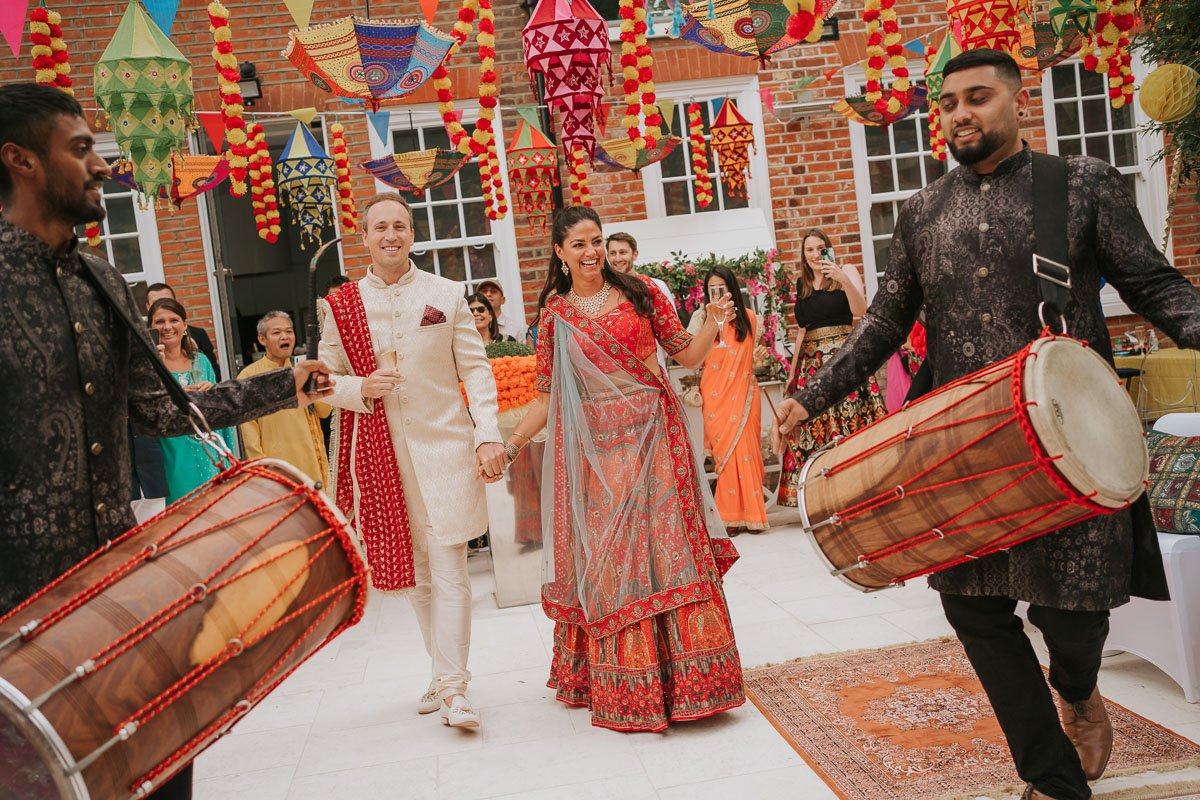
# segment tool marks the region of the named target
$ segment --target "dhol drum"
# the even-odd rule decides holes
[[[1082,343],[1066,337],[1043,337],[1013,356],[953,382],[814,455],[805,463],[800,476],[799,506],[803,525],[834,574],[864,592],[884,588],[1007,548],[1090,517],[1125,508],[1143,492],[1148,474],[1148,457],[1141,424],[1133,404],[1106,362]]]
[[[79,564],[0,621],[0,797],[27,800],[112,800],[146,796],[217,739],[316,650],[362,617],[367,591],[367,567],[341,515],[296,468],[279,461],[261,460],[232,466],[210,482]]]

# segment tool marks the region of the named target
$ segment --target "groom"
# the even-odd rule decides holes
[[[336,389],[326,402],[339,409],[329,487],[339,506],[352,520],[365,545],[376,589],[409,592],[433,667],[433,680],[416,707],[421,714],[439,711],[444,725],[478,728],[479,717],[466,698],[471,618],[471,586],[467,568],[467,541],[485,533],[488,523],[483,481],[501,476],[506,460],[497,425],[497,396],[492,372],[460,284],[417,269],[408,257],[414,238],[411,211],[399,193],[383,193],[365,202],[363,239],[372,259],[366,278],[347,284],[328,296],[319,353],[337,379]],[[469,414],[460,392],[462,382],[471,406]]]

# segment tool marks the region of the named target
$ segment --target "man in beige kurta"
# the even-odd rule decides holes
[[[302,408],[288,409],[242,424],[239,428],[247,458],[271,458],[285,461],[296,467],[313,480],[324,483],[327,479],[328,465],[324,437],[317,419],[329,416],[331,407],[323,403],[316,403]],[[295,344],[294,325],[289,315],[282,311],[272,311],[265,315],[257,324],[258,340],[265,350],[264,357],[247,366],[239,373],[238,378],[243,379],[290,366]]]
[[[339,418],[338,449],[349,447],[349,454],[331,469],[332,494],[352,498],[350,513],[361,530],[379,518],[363,499],[379,504],[373,488],[389,476],[357,474],[356,448],[375,448],[375,441],[359,441],[362,415],[374,415],[376,403],[382,403],[402,490],[411,545],[415,587],[409,593],[432,663],[433,681],[416,706],[419,714],[441,710],[442,721],[451,726],[477,727],[479,718],[466,699],[471,615],[471,587],[466,561],[468,541],[484,533],[488,527],[484,481],[501,475],[506,462],[497,423],[497,395],[491,367],[467,306],[463,285],[417,269],[407,257],[413,240],[411,212],[399,194],[390,193],[370,198],[363,213],[363,238],[373,260],[365,278],[340,289],[335,303],[326,300],[320,353],[337,381],[330,405],[357,414],[351,433]],[[351,312],[365,315],[376,368],[367,375],[356,374],[351,364],[362,351],[359,322],[350,321]],[[402,556],[406,556],[402,522],[397,525]],[[373,571],[384,571],[394,561],[382,561]],[[469,413],[459,387],[461,382],[469,399]],[[374,540],[381,551],[393,543]]]

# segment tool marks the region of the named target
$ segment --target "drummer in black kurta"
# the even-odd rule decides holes
[[[1039,335],[1039,291],[1031,267],[1034,243],[1031,152],[1019,137],[1018,120],[1025,115],[1029,96],[1009,55],[977,49],[948,62],[940,104],[949,147],[960,166],[907,201],[898,218],[885,274],[872,305],[836,357],[780,409],[783,433],[841,398],[875,371],[902,343],[923,304],[926,312],[929,360],[935,388],[1013,354]],[[1085,776],[1099,777],[1111,750],[1111,729],[1095,684],[1111,608],[1127,603],[1130,593],[1165,600],[1166,586],[1149,508],[1141,500],[1133,509],[1099,517],[929,577],[930,585],[942,593],[943,605],[994,707],[1029,797],[1083,800],[1091,796]],[[1131,309],[1149,319],[1183,347],[1200,348],[1200,294],[1157,250],[1119,173],[1099,160],[1079,156],[1067,158],[1069,203],[1068,234],[1072,287],[1065,317],[1070,334],[1107,350],[1108,334],[1100,309],[1099,282],[1104,276]],[[1031,603],[1029,619],[1043,631],[1051,656],[1050,682],[1060,697],[1061,725],[1033,650],[1014,611],[1018,599]]]
[[[132,526],[128,420],[150,436],[170,436],[191,433],[190,422],[170,398],[148,359],[103,299],[84,264],[86,259],[126,306],[133,319],[140,319],[139,310],[121,274],[105,261],[80,251],[73,226],[105,217],[99,191],[111,170],[93,148],[93,137],[78,102],[59,89],[31,84],[0,86],[0,352],[0,543],[0,616],[92,552]],[[231,381],[190,397],[216,429],[297,405],[307,374],[322,368],[314,361],[291,370],[282,370],[243,382]],[[190,796],[190,778],[170,782],[171,797]]]

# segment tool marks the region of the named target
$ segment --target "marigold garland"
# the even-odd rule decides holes
[[[587,183],[586,165],[587,159],[586,151],[582,145],[576,144],[573,149],[568,160],[570,187],[572,198],[572,205],[591,206],[590,193]]]
[[[695,179],[694,186],[694,193],[697,204],[700,208],[707,208],[714,198],[712,181],[709,175],[709,161],[706,142],[704,136],[701,106],[697,103],[690,103],[687,108],[693,175]]]
[[[29,13],[29,24],[32,46],[31,52],[36,73],[35,79],[38,84],[56,86],[69,94],[74,95],[68,52],[62,34],[60,13],[38,6]]]
[[[334,122],[330,127],[331,154],[334,161],[337,178],[337,185],[338,205],[341,225],[347,233],[357,231],[357,217],[353,198],[347,145],[345,139],[345,127],[339,122]]]
[[[622,74],[626,108],[622,122],[628,136],[638,150],[655,148],[662,135],[663,119],[657,107],[656,91],[653,81],[653,57],[647,37],[648,26],[646,20],[645,0],[620,0],[619,6]],[[645,120],[645,131],[640,130],[639,115],[643,115]]]
[[[818,41],[823,31],[823,4],[818,0],[784,0],[784,4],[791,13],[787,23],[787,33],[790,38],[812,42]]]
[[[247,169],[249,150],[247,143],[246,125],[243,116],[245,108],[239,86],[240,72],[237,58],[233,51],[232,34],[229,24],[229,12],[221,3],[214,0],[207,8],[214,45],[212,52],[218,74],[218,87],[221,100],[226,139],[229,146],[226,156],[230,169],[230,194],[234,197],[243,197],[247,190]]]
[[[1092,52],[1084,57],[1085,68],[1107,77],[1108,93],[1112,107],[1119,109],[1132,102],[1134,82],[1130,46],[1131,34],[1137,22],[1137,0],[1097,0],[1097,13],[1095,31],[1091,44]]]
[[[895,8],[895,0],[865,0],[863,19],[867,26],[866,100],[874,104],[875,110],[881,114],[892,115],[898,114],[907,104],[911,85]],[[881,79],[885,65],[889,67],[893,79],[889,97],[884,100]]]
[[[929,103],[928,126],[929,131],[931,152],[932,157],[941,161],[947,161],[947,146],[940,120],[940,105],[931,93]],[[936,51],[934,47],[928,47],[925,54],[926,74],[931,70]]]
[[[537,399],[536,378],[537,356],[501,356],[490,360],[497,391],[498,412],[506,412],[523,407]],[[459,383],[464,402],[469,403],[464,384]]]
[[[275,243],[281,231],[281,222],[278,199],[273,174],[273,165],[264,131],[261,125],[256,124],[254,135],[255,151],[259,160],[261,199],[263,205],[265,227],[258,228],[259,235],[269,243]],[[257,212],[256,213],[256,227],[258,227]]]

